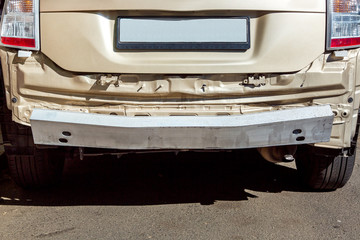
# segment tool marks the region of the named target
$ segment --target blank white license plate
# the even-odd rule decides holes
[[[139,18],[119,17],[117,23],[117,48],[122,49],[212,49],[232,49],[245,50],[250,48],[249,17],[217,18]]]

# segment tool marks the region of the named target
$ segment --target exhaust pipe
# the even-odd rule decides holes
[[[281,146],[269,147],[259,148],[257,149],[258,151],[264,159],[268,161],[273,163],[286,162],[291,162],[295,160],[293,156],[295,155],[297,149],[297,145],[293,145],[289,146]]]

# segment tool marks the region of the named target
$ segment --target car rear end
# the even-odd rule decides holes
[[[113,149],[121,151],[210,149],[214,150],[250,148],[259,148],[263,156],[270,161],[282,161],[284,156],[294,155],[297,146],[311,144],[312,148],[341,153],[335,157],[353,156],[353,143],[356,133],[360,88],[357,65],[360,41],[358,2],[341,0],[323,1],[267,1],[263,0],[247,1],[230,0],[170,1],[159,0],[145,1],[99,1],[7,0],[3,12],[0,50],[7,107],[11,112],[12,120],[18,124],[30,126],[34,143],[43,146]],[[340,167],[341,181],[317,188],[336,188],[345,183],[349,174],[345,167]]]

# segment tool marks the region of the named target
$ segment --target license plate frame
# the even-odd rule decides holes
[[[250,49],[250,18],[245,16],[239,17],[118,17],[116,25],[116,48],[120,50],[239,50],[244,51]],[[210,35],[208,31],[203,33],[209,37],[214,39],[203,41],[202,32],[195,32],[197,30],[202,31],[201,26],[207,27],[206,24],[215,24],[216,28],[220,33]],[[178,31],[174,31],[167,36],[159,32],[160,36],[155,33],[149,33],[152,27],[158,31],[159,26],[167,27],[168,32],[171,32],[171,26],[183,28],[184,33]],[[199,26],[193,30],[184,28],[185,26],[195,25]],[[228,31],[221,35],[222,28],[222,24],[229,24],[224,26]],[[172,38],[171,34],[179,36],[180,41]],[[239,27],[240,32],[233,32],[235,27]],[[156,41],[160,38],[167,38],[171,40]],[[141,29],[143,36],[138,37]],[[149,23],[145,30],[144,23]],[[223,41],[226,37],[230,40]],[[189,32],[194,35],[189,36]],[[140,26],[144,27],[142,30]]]

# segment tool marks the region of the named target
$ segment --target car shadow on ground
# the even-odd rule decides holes
[[[249,194],[247,190],[276,193],[284,191],[306,191],[299,181],[296,170],[290,167],[269,163],[262,159],[255,150],[241,150],[243,151],[212,153],[180,152],[177,156],[173,153],[141,154],[134,154],[126,155],[119,159],[112,157],[106,157],[88,158],[83,161],[75,160],[66,160],[63,181],[59,186],[53,188],[38,190],[23,190],[15,185],[5,173],[0,182],[0,195],[3,199],[0,204],[13,205],[56,206],[89,205],[148,205],[190,203],[198,203],[206,205],[212,204],[218,200],[240,201],[258,197],[254,194]]]

